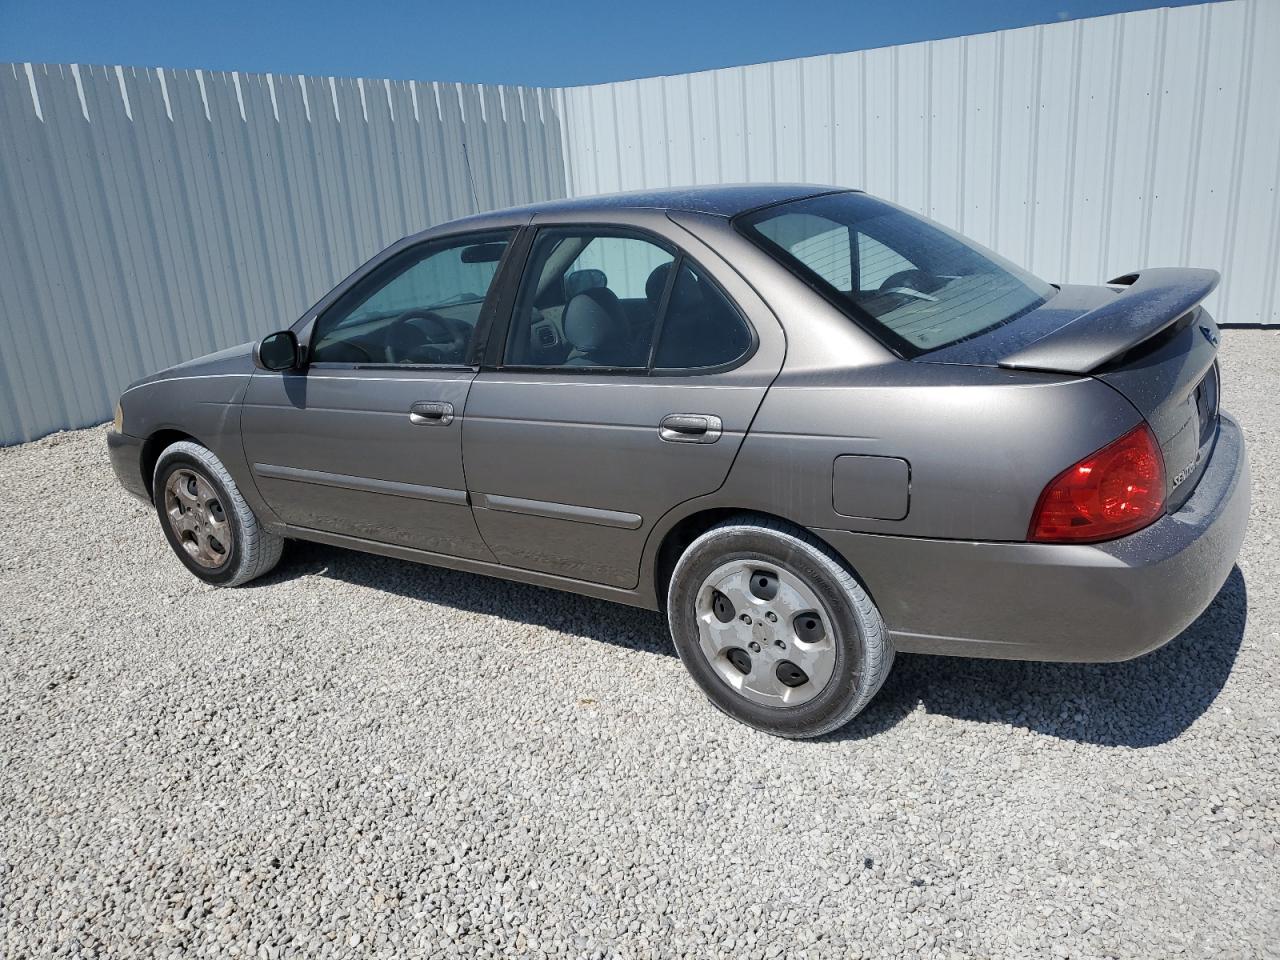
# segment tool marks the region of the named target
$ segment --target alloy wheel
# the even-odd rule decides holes
[[[233,544],[233,530],[219,496],[207,479],[192,469],[180,468],[171,473],[165,485],[165,512],[173,534],[188,556],[203,568],[216,568],[221,566],[228,560]]]
[[[813,589],[789,570],[763,561],[744,559],[721,564],[703,581],[695,600],[701,651],[723,681],[746,699],[765,706],[798,706],[817,696],[830,680],[836,665],[836,642],[830,614]]]

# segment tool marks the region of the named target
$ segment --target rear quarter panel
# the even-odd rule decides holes
[[[817,374],[783,375],[770,388],[722,493],[744,506],[768,511],[805,526],[933,538],[1012,541],[1025,539],[1032,511],[1046,483],[1072,463],[1130,429],[1140,419],[1135,409],[1114,391],[1091,379],[1025,374],[992,369],[893,361],[879,366]],[[909,464],[907,515],[895,520],[850,517],[837,512],[833,504],[833,465],[844,454],[900,458]]]

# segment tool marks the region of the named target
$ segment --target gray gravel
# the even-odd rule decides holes
[[[1224,336],[1224,402],[1245,424],[1255,473],[1254,519],[1238,568],[1211,609],[1177,641],[1138,662],[1107,666],[1038,665],[902,656],[876,702],[841,734],[813,744],[778,741],[734,724],[707,705],[684,674],[657,615],[503,582],[313,546],[292,545],[277,573],[254,586],[224,592],[199,584],[168,552],[154,516],[115,487],[99,428],[0,451],[0,953],[127,956],[1046,957],[1275,956],[1280,949],[1280,596],[1280,495],[1280,333],[1233,330]]]

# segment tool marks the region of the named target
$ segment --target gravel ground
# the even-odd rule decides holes
[[[1235,330],[1224,335],[1224,401],[1247,431],[1255,477],[1253,522],[1237,570],[1202,619],[1166,648],[1128,665],[1041,665],[903,656],[875,703],[841,734],[813,744],[778,741],[733,724],[705,703],[685,675],[657,615],[524,586],[316,546],[292,545],[277,573],[254,586],[226,592],[201,585],[169,554],[154,516],[114,485],[100,428],[0,450],[0,719],[0,944],[5,955],[131,956],[1004,957],[1280,956],[1280,595],[1280,499],[1274,479],[1280,467],[1280,333]]]

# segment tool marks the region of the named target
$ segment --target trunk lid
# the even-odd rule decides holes
[[[1167,479],[1166,499],[1170,510],[1177,509],[1190,496],[1206,464],[1217,434],[1219,384],[1216,360],[1219,336],[1218,326],[1199,304],[1215,288],[1220,275],[1210,270],[1156,268],[1118,278],[1108,287],[1066,286],[1042,306],[1015,321],[980,336],[919,357],[917,361],[989,365],[1030,372],[1096,377],[1124,395],[1150,424],[1164,455]]]

